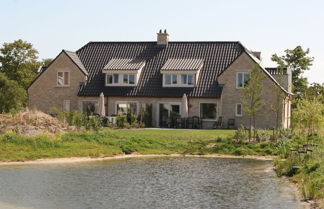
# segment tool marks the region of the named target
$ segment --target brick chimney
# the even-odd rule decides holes
[[[157,32],[157,45],[160,47],[167,47],[169,39],[169,35],[166,30],[166,28],[163,33],[161,29],[159,32],[158,34]]]

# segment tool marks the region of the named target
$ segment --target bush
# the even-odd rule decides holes
[[[128,124],[127,120],[126,115],[125,115],[119,114],[121,115],[118,115],[116,120],[116,124],[118,128],[123,128]]]
[[[271,139],[271,134],[270,130],[257,130],[256,134],[256,138],[258,142],[263,141],[267,141]]]
[[[246,131],[244,126],[242,125],[241,124],[240,128],[238,128],[235,132],[234,138],[239,141],[244,141],[248,140],[249,136],[248,132]]]
[[[55,114],[58,119],[65,122],[71,126],[75,126],[78,128],[84,127],[87,130],[93,130],[97,131],[103,126],[102,119],[100,116],[94,115],[89,116],[86,114],[81,113],[77,111],[63,111],[57,108],[53,108],[52,110]]]

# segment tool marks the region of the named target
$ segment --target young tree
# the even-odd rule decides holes
[[[25,89],[27,88],[32,81],[36,76],[37,70],[41,64],[38,60],[38,51],[33,48],[32,44],[26,42],[19,39],[11,43],[4,43],[0,51],[0,71],[6,75],[9,80],[17,81],[18,84]]]
[[[291,50],[289,49],[285,50],[285,55],[281,56],[281,57],[276,54],[272,55],[272,61],[273,61],[277,63],[279,67],[284,68],[289,68],[288,67],[292,69],[292,76],[293,92],[296,96],[295,95],[296,99],[298,99],[302,98],[305,94],[307,87],[307,78],[301,76],[305,70],[309,70],[312,65],[314,58],[308,56],[309,52],[310,52],[309,49],[305,50],[300,46],[298,46]]]
[[[15,109],[16,110],[22,108],[26,103],[27,98],[27,94],[25,90],[17,84],[17,82],[8,79],[4,73],[0,73],[0,113],[7,112],[8,112]]]
[[[297,104],[297,108],[295,109],[293,117],[295,128],[299,129],[302,132],[306,133],[307,135],[311,135],[317,132],[322,128],[323,130],[324,122],[324,104],[320,102],[318,98],[314,98],[312,99],[303,99]]]
[[[244,111],[249,117],[250,118],[249,123],[249,138],[251,138],[252,133],[252,129],[254,130],[253,135],[254,139],[256,136],[256,118],[262,108],[264,104],[263,100],[262,99],[262,82],[264,78],[264,76],[259,66],[257,64],[252,70],[250,75],[250,79],[247,86],[243,90],[242,88],[243,96],[242,101],[244,109]]]

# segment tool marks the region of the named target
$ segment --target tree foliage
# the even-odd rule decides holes
[[[19,39],[11,43],[4,43],[0,51],[0,60],[1,66],[0,71],[6,75],[9,80],[17,81],[18,85],[26,89],[32,81],[36,76],[38,69],[42,63],[38,61],[38,50],[34,49],[32,44],[26,42]]]
[[[249,82],[247,86],[243,90],[242,88],[243,96],[242,103],[244,108],[244,112],[250,117],[250,139],[251,137],[251,133],[253,127],[254,131],[256,127],[256,118],[260,111],[263,107],[264,103],[262,99],[262,82],[264,78],[264,75],[263,75],[259,66],[256,66],[252,69]],[[254,138],[255,136],[255,131],[254,132]]]
[[[312,65],[314,58],[309,56],[308,57],[310,50],[308,49],[304,50],[301,46],[298,46],[293,49],[289,49],[285,50],[285,55],[281,56],[276,55],[278,54],[273,54],[271,60],[277,63],[279,67],[284,68],[288,68],[288,67],[292,69],[292,75],[293,93],[295,93],[297,98],[300,98],[305,95],[305,93],[307,89],[307,78],[303,77],[302,76],[303,72],[307,70],[309,70]]]
[[[302,132],[303,132],[309,135],[316,133],[324,126],[324,104],[320,102],[318,98],[314,98],[312,99],[303,99],[299,101],[293,115],[294,127]]]
[[[306,98],[311,99],[315,99],[315,98],[319,99],[324,105],[324,82],[322,85],[317,83],[312,83],[308,88],[306,92]]]
[[[12,111],[10,110],[18,110],[23,107],[25,106],[27,98],[27,94],[25,90],[17,84],[17,82],[8,79],[4,73],[0,73],[0,113]]]

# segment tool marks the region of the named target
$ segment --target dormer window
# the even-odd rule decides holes
[[[119,74],[106,74],[106,84],[119,84]]]
[[[201,59],[168,59],[167,61],[161,69],[161,73],[163,74],[163,87],[194,87],[198,78],[200,70],[203,66],[203,60]]]
[[[105,85],[108,86],[136,86],[142,69],[145,65],[145,61],[141,60],[127,59],[111,59],[108,63],[104,68],[102,72],[105,74],[106,78],[105,81],[106,79]]]
[[[181,77],[181,84],[186,85],[194,85],[195,81],[195,75],[189,74],[182,74]]]

